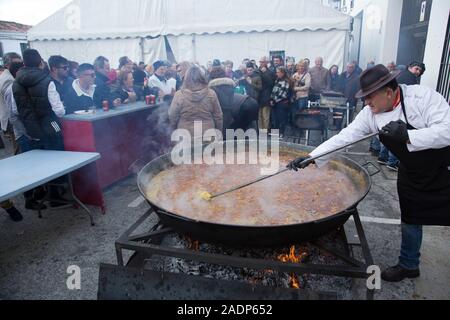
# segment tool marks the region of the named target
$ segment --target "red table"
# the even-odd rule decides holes
[[[159,156],[170,151],[170,138],[171,132],[168,120],[167,105],[158,105],[150,107],[141,101],[133,104],[122,106],[108,112],[97,110],[95,114],[87,115],[68,115],[63,118],[64,143],[66,151],[97,152],[101,154],[101,159],[94,164],[89,165],[75,173],[73,177],[74,191],[78,198],[84,203],[95,206],[101,207],[103,214],[106,210],[102,190],[135,172],[145,164]]]

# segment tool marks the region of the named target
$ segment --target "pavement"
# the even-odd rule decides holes
[[[23,198],[19,196],[13,199],[17,207],[22,211],[25,218],[23,222],[17,223],[10,221],[7,214],[0,210],[0,299],[26,299],[37,300],[41,299],[76,300],[97,298],[99,263],[116,264],[114,242],[149,208],[140,196],[136,184],[136,177],[132,175],[105,191],[107,214],[103,215],[93,207],[96,226],[91,228],[87,215],[82,210],[68,209],[52,211],[45,211],[43,219],[38,219],[37,213],[25,210]],[[382,172],[373,177],[373,186],[371,192],[358,207],[366,234],[375,263],[382,268],[396,264],[400,245],[400,212],[396,187],[396,173],[390,171],[385,167],[381,167]],[[380,290],[376,292],[375,299],[408,300],[450,299],[450,228],[440,227],[425,227],[422,253],[421,278],[393,284],[383,282]],[[366,152],[368,148],[367,142],[352,149],[348,156],[362,164],[371,161],[377,166],[376,159]],[[74,265],[79,266],[81,271],[81,290],[69,290],[67,284],[69,275],[68,267]],[[365,281],[358,280],[354,292],[353,299],[363,299],[365,292]],[[5,157],[4,149],[0,149],[0,159]]]

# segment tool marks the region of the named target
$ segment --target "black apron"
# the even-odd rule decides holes
[[[409,152],[406,144],[396,142],[389,138],[384,136],[380,136],[380,141],[400,160],[398,179],[397,185],[401,209],[402,221],[407,224],[422,225],[450,226],[450,146],[442,149],[432,149],[416,152]],[[406,120],[408,130],[417,130],[409,124],[406,112],[403,93],[400,88],[402,110]]]

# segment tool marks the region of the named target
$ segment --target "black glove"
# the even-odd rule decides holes
[[[387,137],[397,142],[406,144],[409,140],[408,130],[407,128],[407,124],[400,120],[394,122],[390,122],[390,123],[381,129],[380,135],[383,136]]]
[[[308,161],[309,157],[301,157],[294,160],[287,165],[287,168],[291,170],[298,171],[298,169],[304,169],[309,166],[309,165],[314,163],[314,160],[312,160]]]

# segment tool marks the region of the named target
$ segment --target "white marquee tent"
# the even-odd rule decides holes
[[[54,54],[61,54],[69,59],[81,62],[92,62],[99,54],[108,57],[115,68],[119,58],[126,55],[135,61],[144,61],[149,64],[157,59],[166,59],[170,50],[178,62],[185,60],[197,61],[203,64],[213,59],[228,60],[238,63],[244,58],[258,59],[262,56],[268,56],[270,51],[284,51],[287,56],[292,56],[297,58],[323,56],[327,67],[335,63],[342,68],[347,56],[347,48],[352,18],[312,0],[114,0],[76,0],[30,30],[28,36],[31,47],[39,50],[45,59]]]

